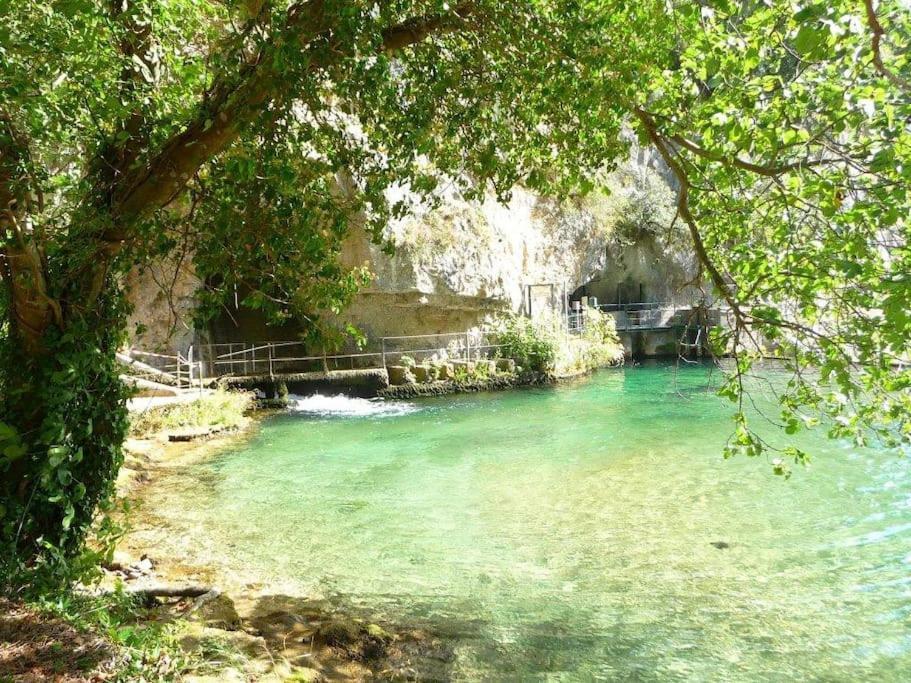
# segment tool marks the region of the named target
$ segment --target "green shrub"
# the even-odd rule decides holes
[[[550,320],[534,321],[520,316],[511,316],[501,320],[498,326],[498,339],[501,357],[514,359],[518,365],[536,372],[548,372],[553,370],[556,358],[558,342],[556,328]]]

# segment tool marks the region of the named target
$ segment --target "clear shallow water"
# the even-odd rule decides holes
[[[454,642],[453,678],[473,680],[591,679],[704,680],[909,680],[911,676],[911,469],[907,458],[812,440],[815,466],[786,481],[774,476],[766,460],[722,461],[719,450],[730,429],[730,406],[706,391],[708,371],[704,367],[672,368],[658,366],[605,372],[573,386],[415,401],[409,406],[310,399],[292,413],[269,420],[253,441],[161,486],[154,505],[176,531],[204,526],[208,544],[224,554],[225,562],[267,580],[294,579],[304,591],[330,596],[399,623],[429,623]]]

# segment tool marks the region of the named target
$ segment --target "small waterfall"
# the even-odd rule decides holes
[[[304,397],[289,395],[289,407],[291,411],[306,414],[322,417],[389,417],[405,415],[420,410],[419,406],[409,403],[376,399],[355,398],[343,395],[330,396],[318,394]]]

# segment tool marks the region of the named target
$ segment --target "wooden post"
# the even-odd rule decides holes
[[[189,384],[192,389],[193,383],[193,353],[194,349],[192,343],[188,350],[188,364]]]
[[[384,336],[381,341],[382,347],[382,363],[384,370],[387,366],[386,345],[386,339]]]
[[[565,279],[562,284],[561,312],[566,324],[567,330],[569,326],[569,308],[567,288]]]
[[[267,345],[268,351],[268,358],[269,372],[270,378],[274,378],[273,363],[273,346],[271,342]]]

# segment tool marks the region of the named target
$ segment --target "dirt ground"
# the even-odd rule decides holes
[[[62,683],[85,683],[106,680],[115,667],[117,654],[104,639],[94,634],[82,633],[59,619],[42,614],[22,605],[0,598],[0,683],[14,682],[21,683],[57,682]]]

